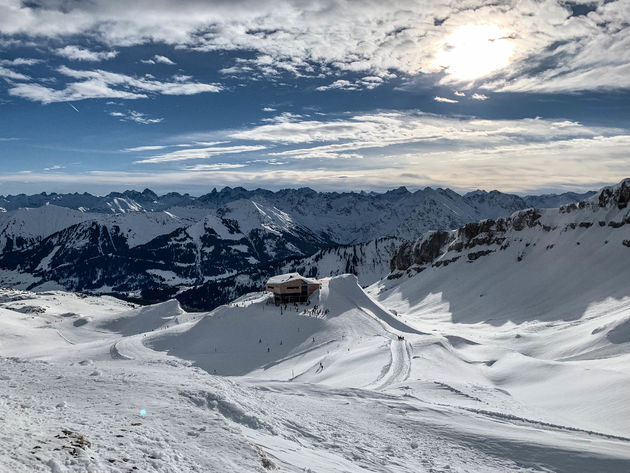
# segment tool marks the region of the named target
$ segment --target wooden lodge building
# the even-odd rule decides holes
[[[271,277],[267,282],[266,291],[274,293],[274,301],[276,305],[284,303],[302,302],[306,302],[311,294],[321,287],[320,281],[313,279],[304,277],[297,273],[288,273]]]

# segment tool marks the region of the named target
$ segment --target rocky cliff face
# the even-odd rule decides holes
[[[469,223],[456,230],[429,232],[417,240],[403,243],[390,262],[391,278],[401,277],[401,272],[408,270],[419,272],[431,266],[436,267],[447,265],[464,257],[464,261],[474,261],[493,252],[505,250],[511,245],[521,248],[516,261],[523,260],[529,247],[536,244],[540,232],[559,236],[567,232],[582,232],[594,226],[619,229],[619,233],[630,237],[630,179],[626,179],[617,185],[604,188],[597,194],[576,204],[565,205],[559,209],[530,209],[519,211],[506,218]]]

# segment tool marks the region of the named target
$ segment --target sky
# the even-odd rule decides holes
[[[394,188],[450,187],[456,190],[495,189],[518,194],[593,190],[630,176],[630,0],[587,1],[485,1],[397,0],[384,1],[156,0],[0,0],[0,194],[43,192],[105,192],[149,187],[157,192],[179,191],[198,195],[223,186],[273,189],[308,186],[317,190],[382,190]]]

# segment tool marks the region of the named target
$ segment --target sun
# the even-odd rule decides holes
[[[515,47],[512,33],[495,25],[466,25],[458,28],[442,42],[431,65],[431,70],[443,70],[453,79],[460,81],[468,81],[477,79],[508,66],[515,53]]]

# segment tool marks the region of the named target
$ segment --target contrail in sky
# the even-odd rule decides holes
[[[74,109],[78,114],[79,112],[79,110],[73,105],[69,103],[67,104]]]

